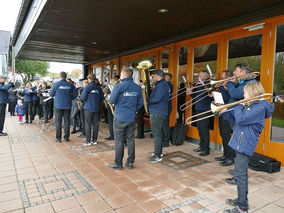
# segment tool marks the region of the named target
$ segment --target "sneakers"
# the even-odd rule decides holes
[[[82,143],[82,145],[87,146],[91,146],[93,144],[90,142],[86,141]]]
[[[232,206],[236,206],[237,204],[237,198],[235,199],[228,199],[227,198],[226,203]]]
[[[246,213],[248,212],[241,209],[237,206],[236,207],[232,209],[228,209],[224,210],[224,213]]]
[[[97,143],[97,141],[92,141],[91,143],[92,145],[96,145]]]
[[[155,156],[155,154],[156,153],[152,152],[152,156]],[[161,154],[161,157],[163,157],[163,154]]]
[[[150,158],[149,162],[151,163],[155,163],[163,160],[162,159],[162,158],[155,155],[154,156]]]

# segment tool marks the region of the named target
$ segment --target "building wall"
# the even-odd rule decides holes
[[[208,64],[212,73],[212,78],[220,79],[221,72],[226,69],[233,69],[236,64],[242,62],[249,62],[254,71],[260,72],[260,81],[264,87],[265,91],[280,96],[284,95],[284,64],[284,15],[241,26],[179,42],[165,46],[114,59],[112,60],[90,65],[89,72],[95,72],[102,82],[105,78],[102,71],[108,66],[110,71],[110,76],[112,76],[113,65],[115,62],[118,74],[123,66],[130,66],[133,61],[143,57],[154,59],[155,62],[154,67],[163,69],[173,74],[172,82],[174,86],[174,91],[176,91],[185,78],[189,82],[195,82],[197,73],[202,69],[206,69]],[[283,115],[273,114],[273,119],[267,119],[264,131],[261,135],[256,151],[263,154],[276,158],[284,164],[284,130],[284,122]],[[212,129],[210,132],[210,140],[214,143],[221,144],[222,142],[219,134],[218,119],[216,116],[212,121]],[[178,97],[173,100],[173,108],[170,121],[171,126],[174,126],[178,118]],[[194,125],[190,125],[187,134],[188,137],[195,138],[199,138],[197,129]],[[192,110],[189,106],[185,111],[185,119],[191,115]],[[277,103],[278,108],[284,106]],[[186,97],[186,101],[190,101],[189,97]],[[276,109],[277,112],[283,112],[279,109]]]

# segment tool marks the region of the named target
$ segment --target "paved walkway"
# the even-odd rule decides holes
[[[113,141],[107,142],[103,139],[109,135],[106,124],[100,124],[99,142],[97,146],[87,147],[82,146],[83,139],[77,138],[78,134],[71,136],[71,141],[67,143],[53,143],[55,133],[51,126],[40,135],[40,125],[19,125],[16,117],[11,117],[7,114],[5,129],[10,136],[0,138],[0,212],[26,213],[62,212],[66,213],[95,212],[119,212],[123,213],[150,212],[220,212],[229,207],[225,203],[226,198],[236,198],[236,187],[227,184],[223,179],[230,177],[227,170],[233,167],[220,167],[213,157],[221,156],[221,152],[212,151],[210,155],[202,158],[192,151],[197,145],[186,143],[182,146],[164,148],[165,155],[162,162],[151,164],[148,160],[153,150],[153,140],[147,132],[145,140],[136,139],[136,160],[134,170],[129,170],[125,167],[120,171],[111,169],[106,166],[114,161]],[[249,198],[250,212],[263,213],[284,213],[284,175],[283,168],[281,172],[270,174],[249,170]]]

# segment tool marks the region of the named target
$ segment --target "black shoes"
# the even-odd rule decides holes
[[[105,140],[114,140],[114,138],[110,136],[110,137],[105,138]]]
[[[61,140],[57,139],[53,140],[56,142],[59,142],[60,144]]]
[[[193,150],[195,152],[201,152],[202,150],[200,147]]]
[[[144,137],[137,136],[134,137],[137,139],[143,139],[145,137],[143,136]]]
[[[207,151],[203,150],[200,154],[199,152],[199,156],[205,156],[209,155],[209,151]]]
[[[128,162],[124,165],[129,169],[133,169],[133,163],[128,163]]]
[[[118,170],[122,170],[122,166],[120,165],[118,165],[114,163],[112,164],[107,165],[111,168]]]
[[[222,162],[220,162],[220,166],[229,166],[235,163],[233,162],[235,161],[229,160],[231,159],[227,159]]]
[[[9,134],[2,132],[1,131],[0,136],[7,136]]]
[[[70,141],[69,138],[65,138],[64,140],[65,142],[69,142]]]
[[[163,143],[163,147],[169,147],[169,143],[165,143],[164,145]]]
[[[75,134],[77,131],[76,130],[72,130],[71,133],[71,134]]]
[[[224,156],[220,156],[222,157],[217,157],[216,156],[215,161],[225,161],[226,159],[226,157]]]
[[[234,170],[230,170],[228,171],[230,175],[234,176]]]
[[[230,178],[226,178],[226,182],[229,184],[234,185],[236,185],[236,181],[234,177]]]

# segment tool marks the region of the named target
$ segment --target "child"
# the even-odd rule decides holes
[[[248,201],[247,197],[248,191],[248,164],[250,156],[252,156],[258,143],[259,137],[264,128],[265,123],[265,119],[271,117],[274,109],[274,105],[265,100],[260,100],[249,102],[242,104],[237,105],[234,109],[233,117],[224,118],[230,120],[230,123],[234,124],[233,130],[233,134],[231,139],[229,145],[234,151],[235,149],[236,157],[234,171],[234,176],[236,180],[238,195],[237,199],[228,199],[226,202],[231,205],[236,207],[233,209],[229,209],[224,211],[224,213],[243,213],[248,211]],[[254,81],[250,81],[244,88],[244,100],[258,96],[264,94],[264,90],[260,82]]]
[[[18,100],[17,103],[16,107],[15,108],[15,112],[17,113],[18,117],[18,122],[19,124],[23,124],[23,115],[25,115],[25,107],[22,102],[22,100]]]

